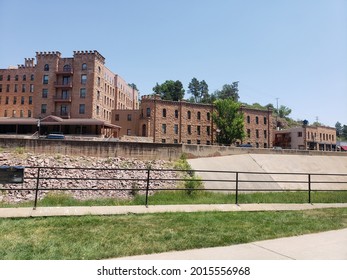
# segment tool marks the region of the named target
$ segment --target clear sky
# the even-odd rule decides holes
[[[162,0],[100,0],[96,1],[68,0],[51,1],[43,0],[22,1],[18,0],[0,0],[0,68],[6,68],[10,65],[24,64],[24,58],[35,57],[35,51],[60,51],[63,57],[72,57],[74,50],[98,50],[106,59],[106,67],[123,77],[127,82],[136,84],[142,95],[151,93],[156,83],[162,83],[166,80],[181,80],[186,91],[189,83],[193,77],[208,82],[210,93],[225,85],[239,80],[239,89],[240,101],[252,104],[256,102],[265,105],[269,103],[284,105],[292,109],[291,117],[295,119],[306,119],[312,124],[318,116],[318,121],[326,125],[334,126],[337,121],[347,125],[347,0],[339,0]]]

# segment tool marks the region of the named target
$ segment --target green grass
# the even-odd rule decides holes
[[[298,235],[343,228],[347,228],[347,208],[336,208],[334,209],[325,209],[301,211],[267,212],[208,212],[186,213],[166,213],[134,215],[104,216],[22,218],[0,219],[0,259],[4,260],[27,259],[104,259],[125,256],[207,247],[231,245],[281,237]]]
[[[183,191],[160,191],[149,197],[148,201],[149,205],[189,204],[233,204],[236,202],[235,198],[235,194],[229,194],[214,192],[200,191],[202,190],[195,191],[190,194],[185,190]],[[52,193],[45,196],[42,200],[38,201],[38,207],[61,206],[110,206],[133,205],[145,205],[145,195],[136,195],[133,199],[129,200],[108,198],[109,199],[78,200],[71,197],[70,195],[62,193]],[[252,203],[308,203],[308,193],[295,191],[292,192],[287,191],[283,192],[268,192],[246,193],[239,194],[238,201],[239,204]],[[321,192],[313,191],[311,194],[311,203],[347,203],[347,191],[325,192]],[[34,202],[32,201],[23,203],[11,204],[0,202],[0,207],[32,207]]]

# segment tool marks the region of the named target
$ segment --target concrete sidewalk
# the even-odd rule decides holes
[[[185,205],[149,205],[148,207],[142,206],[98,206],[86,207],[82,206],[76,207],[39,207],[34,210],[31,208],[0,208],[0,218],[38,217],[45,216],[72,216],[95,215],[113,215],[136,214],[156,213],[173,212],[221,211],[225,212],[234,211],[287,211],[304,210],[324,208],[343,208],[347,207],[347,203],[337,203],[335,204],[242,204],[238,205],[234,204],[207,204]]]
[[[347,260],[347,228],[345,229],[305,235],[268,240],[230,246],[189,250],[185,251],[171,252],[157,254],[117,258],[124,260]]]

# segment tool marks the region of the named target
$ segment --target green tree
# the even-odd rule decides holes
[[[215,94],[217,99],[226,99],[230,98],[235,101],[237,102],[239,100],[239,96],[238,91],[239,93],[238,86],[238,82],[234,82],[231,84],[225,84],[222,89],[223,90],[218,90],[213,94]]]
[[[278,108],[278,112],[276,108],[275,111],[278,116],[278,117],[282,118],[286,118],[291,114],[292,110],[289,108],[283,105],[281,105],[279,109]]]
[[[219,99],[214,102],[215,110],[212,115],[213,120],[216,125],[218,130],[217,135],[217,143],[224,144],[228,145],[234,143],[238,140],[242,140],[245,136],[243,115],[240,109],[241,105],[230,98],[226,99]]]
[[[134,89],[138,91],[138,89],[136,85],[137,84],[131,83],[127,84]]]
[[[212,100],[210,98],[208,86],[205,80],[202,80],[201,82],[194,77],[191,81],[188,86],[188,92],[193,96],[189,99],[191,102],[198,103],[208,103]]]
[[[343,125],[341,136],[345,139],[347,139],[347,125]]]
[[[156,85],[153,89],[154,93],[159,94],[163,100],[167,100],[178,101],[184,98],[184,91],[182,83],[178,80],[176,81],[170,80],[166,80],[163,84],[159,85],[157,82]]]
[[[336,130],[336,134],[338,138],[339,137],[343,134],[342,133],[343,128],[341,123],[340,122],[336,122],[335,126]]]

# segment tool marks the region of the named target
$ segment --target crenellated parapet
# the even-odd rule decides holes
[[[36,56],[37,58],[46,57],[56,57],[60,58],[61,57],[61,53],[58,51],[52,51],[47,52],[36,52]]]
[[[74,51],[74,57],[76,57],[74,58],[88,55],[92,55],[96,57],[96,59],[97,59],[104,64],[105,64],[105,59],[98,51],[94,50],[87,50],[85,51]]]

